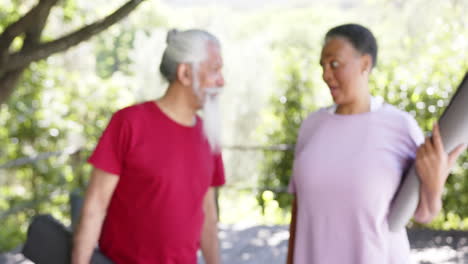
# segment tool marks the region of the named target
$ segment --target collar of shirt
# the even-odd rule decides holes
[[[383,104],[383,100],[379,97],[378,98],[376,97],[371,96],[370,105],[370,112],[374,112],[381,108]],[[337,105],[335,104],[326,108],[329,113],[334,114],[336,113]]]

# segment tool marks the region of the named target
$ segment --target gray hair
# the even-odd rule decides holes
[[[210,42],[220,46],[219,40],[215,36],[204,30],[194,29],[183,31],[179,31],[174,29],[168,32],[166,42],[167,42],[167,46],[164,52],[160,66],[160,72],[167,81],[171,82],[176,80],[177,76],[177,66],[182,63],[189,63],[195,66],[207,58],[207,44]]]

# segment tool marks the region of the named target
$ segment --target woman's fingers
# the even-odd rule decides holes
[[[460,154],[466,150],[466,144],[460,144],[453,150],[448,154],[448,169],[451,169],[455,163]]]
[[[435,149],[433,145],[434,145],[431,138],[430,137],[426,137],[425,141],[423,147],[424,145],[424,149],[425,157],[428,158],[433,158],[433,154],[435,154]]]
[[[437,123],[434,123],[432,137],[432,142],[437,153],[442,153],[445,151],[444,148],[440,133],[439,127]]]

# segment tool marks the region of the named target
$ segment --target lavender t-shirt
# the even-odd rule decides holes
[[[396,233],[389,232],[387,218],[391,202],[406,170],[414,159],[417,148],[424,140],[424,135],[412,116],[388,104],[383,104],[380,108],[372,112],[352,115],[337,115],[323,109],[311,114],[302,124],[297,141],[293,174],[289,187],[290,192],[295,193],[298,203],[294,256],[294,264],[314,264],[318,263],[335,264],[402,264],[409,263],[409,246],[406,230]]]

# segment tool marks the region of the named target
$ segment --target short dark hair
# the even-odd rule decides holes
[[[329,39],[335,37],[342,37],[348,40],[353,46],[356,50],[363,54],[369,54],[372,58],[373,68],[377,62],[377,55],[378,49],[376,40],[374,36],[370,30],[363,26],[358,24],[345,24],[333,28],[329,30],[325,36],[325,42]]]

